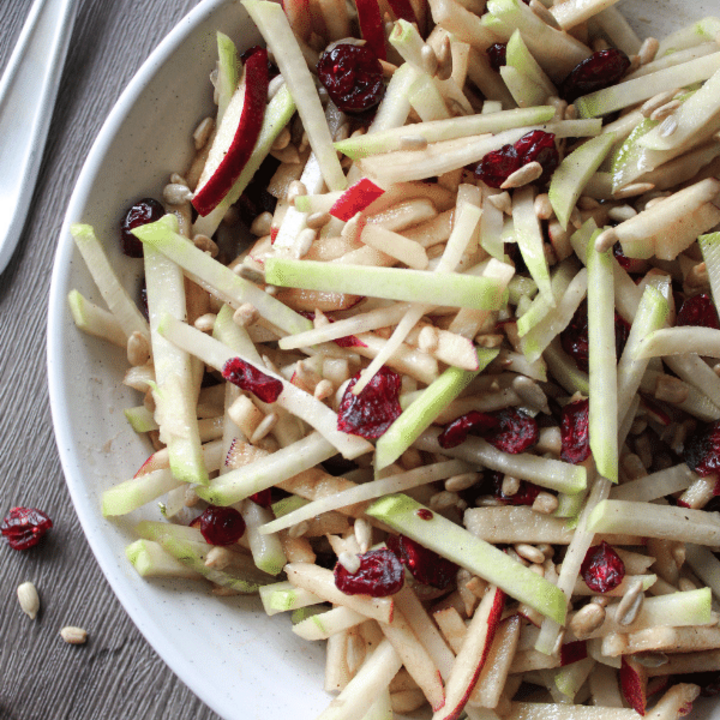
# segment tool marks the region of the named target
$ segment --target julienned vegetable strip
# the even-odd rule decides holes
[[[404,410],[378,441],[376,445],[376,466],[378,470],[388,466],[404,452],[437,417],[440,411],[459,395],[467,386],[498,354],[495,350],[477,349],[478,369],[474,371],[466,371],[455,368],[449,368],[434,382],[426,388],[420,397]]]
[[[358,295],[363,295],[401,301],[420,302],[436,305],[450,305],[486,310],[498,309],[502,303],[502,292],[497,281],[492,279],[457,273],[444,274],[407,269],[344,265],[307,260],[296,260],[274,257],[266,259],[265,276],[268,283],[283,287],[291,287]]]
[[[332,144],[332,138],[328,130],[323,109],[312,78],[282,7],[274,3],[261,0],[245,0],[243,4],[265,38],[286,81],[307,133],[312,147],[317,156],[327,185],[330,190],[342,190],[348,185]]]
[[[222,300],[236,307],[244,303],[251,303],[269,322],[289,333],[310,329],[311,322],[261,290],[252,283],[240,277],[196,247],[186,238],[172,231],[161,223],[141,226],[134,230],[134,234],[143,242],[163,253],[184,269],[186,274],[218,296]]]
[[[588,245],[588,329],[590,400],[589,423],[590,445],[598,470],[602,476],[614,483],[618,482],[617,364],[614,337],[615,330],[613,278],[611,259],[608,253],[599,253],[595,248],[596,233],[591,238]]]
[[[505,590],[515,598],[562,624],[566,613],[566,601],[562,592],[546,580],[510,558],[498,549],[474,537],[461,527],[437,514],[431,514],[427,520],[417,515],[422,506],[406,495],[400,494],[387,497],[377,501],[366,511],[368,515],[382,521],[398,531],[423,544],[443,556]]]

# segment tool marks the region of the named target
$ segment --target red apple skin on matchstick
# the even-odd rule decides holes
[[[266,109],[269,78],[268,73],[267,50],[258,47],[247,58],[244,70],[244,81],[235,93],[243,93],[231,101],[218,129],[206,166],[192,201],[193,206],[201,216],[207,215],[218,205],[237,179],[251,156],[262,126]]]
[[[383,60],[387,59],[384,30],[380,9],[377,0],[355,0],[358,16],[358,21],[362,36],[379,59]]]
[[[358,213],[362,211],[383,194],[384,190],[368,179],[364,178],[347,189],[343,194],[332,206],[329,211],[331,215],[341,220],[346,222]]]

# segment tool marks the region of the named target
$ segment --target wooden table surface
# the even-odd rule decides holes
[[[81,0],[38,182],[19,247],[0,279],[0,336],[3,342],[0,366],[0,518],[15,505],[36,506],[48,512],[55,526],[39,545],[21,553],[0,542],[0,720],[107,720],[139,719],[207,720],[219,718],[179,681],[139,633],[114,596],[98,566],[81,529],[66,489],[54,439],[49,407],[45,365],[47,300],[56,240],[70,195],[90,146],[123,88],[164,35],[196,4],[196,0]],[[1,0],[0,5],[0,68],[4,67],[30,7],[32,0]],[[15,588],[28,579],[37,586],[41,599],[41,612],[33,622],[20,610]],[[57,634],[64,625],[80,625],[90,632],[88,644],[80,646],[67,645]]]

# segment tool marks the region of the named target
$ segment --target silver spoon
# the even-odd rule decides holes
[[[6,268],[22,232],[35,185],[52,116],[65,58],[74,22],[77,0],[35,0],[0,82],[0,274]]]

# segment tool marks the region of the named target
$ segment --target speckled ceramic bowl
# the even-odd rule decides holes
[[[133,392],[121,384],[126,365],[125,354],[75,330],[65,297],[75,287],[95,301],[99,297],[67,230],[71,222],[90,222],[105,242],[114,265],[129,288],[139,284],[141,264],[121,255],[115,240],[118,219],[129,202],[146,195],[157,195],[171,172],[184,168],[193,151],[188,138],[199,120],[213,108],[208,77],[216,58],[215,31],[221,28],[245,48],[260,38],[241,5],[233,0],[206,0],[178,24],[138,72],[112,111],[89,155],[68,208],[58,247],[50,297],[48,344],[50,398],[58,446],[70,493],[85,532],[98,561],[118,598],[143,634],[172,669],[203,701],[228,720],[265,720],[269,717],[308,720],[315,717],[330,701],[322,689],[323,646],[302,641],[290,632],[288,616],[265,617],[256,598],[217,598],[201,584],[140,579],[125,558],[125,546],[134,539],[131,528],[141,514],[117,521],[104,520],[99,510],[102,490],[131,476],[150,452],[142,440],[132,431],[124,417],[123,408],[140,402]],[[720,13],[720,1],[687,2],[670,0],[620,3],[641,36],[658,36],[695,18]],[[696,710],[697,716],[711,717],[713,708]]]

